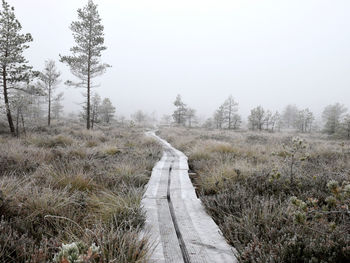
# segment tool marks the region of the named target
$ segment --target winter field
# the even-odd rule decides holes
[[[162,0],[82,0],[78,1],[2,0],[0,4],[0,263],[287,263],[350,263],[350,33],[350,0],[321,1],[201,0],[166,1]]]
[[[20,138],[14,138],[8,134],[1,137],[0,173],[0,262],[60,262],[75,249],[84,262],[147,262],[154,246],[142,229],[145,218],[145,212],[140,203],[153,166],[161,158],[162,147],[152,139],[144,135],[144,129],[135,127],[115,128],[106,125],[89,131],[82,129],[80,122],[67,127],[56,125],[50,128],[32,129]],[[266,132],[216,130],[200,128],[163,127],[158,131],[159,135],[188,156],[192,182],[207,211],[218,225],[229,244],[236,249],[239,262],[348,262],[350,242],[350,141],[332,139],[322,134],[300,134],[289,132],[274,133]]]
[[[141,129],[133,128],[119,128],[105,127],[90,131],[84,129],[79,124],[68,127],[57,127],[45,128],[28,133],[20,139],[2,135],[0,141],[0,262],[64,262],[64,253],[71,255],[75,248],[79,248],[76,257],[83,256],[85,262],[145,262],[151,246],[146,237],[140,234],[144,221],[144,212],[141,208],[140,203],[144,190],[154,164],[161,155],[161,147],[151,139],[146,137]],[[68,262],[79,262],[72,259]],[[70,244],[70,248],[63,245]]]
[[[320,134],[309,134],[254,132],[247,131],[237,132],[224,130],[220,131],[203,129],[162,128],[159,135],[188,156],[192,182],[197,188],[197,192],[208,212],[219,226],[228,242],[238,250],[238,262],[349,262],[350,256],[350,141],[332,140]]]

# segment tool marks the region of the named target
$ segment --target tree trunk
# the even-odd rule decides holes
[[[23,133],[26,134],[26,132],[24,120],[23,113],[21,109],[20,116],[21,114],[21,119],[22,123]]]
[[[18,138],[20,134],[19,131],[19,115],[20,113],[19,106],[17,106],[16,122],[16,134]]]
[[[49,87],[49,91],[48,106],[48,126],[50,126],[51,122],[51,87]]]
[[[232,105],[230,100],[229,109],[228,124],[228,128],[230,131],[231,127],[231,120],[232,108],[231,104]]]
[[[15,128],[14,126],[12,117],[9,103],[8,96],[7,82],[6,73],[6,68],[4,65],[2,71],[3,85],[4,101],[5,103],[6,113],[9,125],[10,131],[13,136],[16,136]]]
[[[90,129],[90,64],[88,67],[88,75],[87,92],[87,129]]]
[[[88,55],[88,60],[87,85],[87,128],[89,131],[90,127],[90,100],[91,76],[91,46],[92,28],[92,22],[90,18],[89,25],[89,36]]]
[[[91,121],[91,129],[95,128],[94,127],[95,114],[94,107],[93,108],[93,109]]]

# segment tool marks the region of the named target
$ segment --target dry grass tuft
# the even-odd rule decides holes
[[[147,183],[151,169],[160,156],[161,146],[145,137],[142,130],[125,130],[106,127],[97,131],[87,131],[74,127],[54,127],[50,129],[43,129],[35,134],[28,134],[26,138],[8,138],[0,140],[0,233],[0,262],[52,262],[54,256],[60,249],[62,244],[76,243],[88,248],[93,243],[100,247],[99,262],[146,262],[151,246],[146,237],[140,237],[140,231],[145,219],[141,204],[143,186]]]
[[[103,152],[105,154],[110,155],[114,156],[112,155],[116,155],[122,152],[116,147],[106,147]]]
[[[73,139],[68,136],[60,135],[53,137],[46,137],[48,136],[42,137],[33,137],[29,142],[39,147],[49,148],[60,147],[65,147],[69,146],[73,144]]]

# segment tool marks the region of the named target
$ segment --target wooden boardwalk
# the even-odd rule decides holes
[[[164,150],[162,158],[153,169],[151,178],[148,184],[142,203],[146,211],[146,224],[145,229],[150,235],[154,246],[154,250],[150,259],[152,263],[158,262],[213,263],[233,263],[237,261],[234,255],[234,249],[228,245],[217,226],[210,216],[206,213],[201,202],[197,197],[193,186],[188,175],[188,168],[187,157],[181,152],[172,147],[171,145],[157,136],[153,133],[149,131],[148,135],[154,137],[162,143]]]

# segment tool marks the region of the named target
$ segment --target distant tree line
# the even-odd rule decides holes
[[[2,0],[0,15],[0,83],[1,89],[0,98],[2,102],[0,106],[0,114],[5,116],[8,124],[9,130],[14,136],[26,131],[26,122],[33,123],[46,118],[47,126],[51,125],[52,120],[61,120],[63,109],[62,101],[65,94],[56,91],[61,82],[61,74],[58,70],[55,61],[50,59],[46,61],[43,70],[37,71],[30,66],[24,56],[24,51],[29,48],[29,43],[33,41],[31,34],[23,34],[21,24],[16,18],[14,10],[6,1]],[[104,29],[96,5],[93,1],[89,0],[86,6],[77,10],[78,16],[77,21],[72,22],[70,27],[76,44],[70,50],[71,54],[60,56],[60,61],[69,67],[76,80],[65,81],[66,85],[84,89],[85,100],[80,115],[81,119],[85,121],[87,130],[99,123],[111,123],[115,114],[115,108],[108,97],[103,99],[93,90],[94,86],[93,79],[105,72],[110,65],[100,62],[101,54],[107,48],[104,44]],[[308,108],[300,109],[293,105],[288,105],[281,113],[277,111],[273,112],[260,106],[253,108],[247,120],[247,127],[252,130],[274,132],[283,129],[293,129],[303,133],[308,133],[317,129],[314,115]],[[350,138],[350,115],[344,105],[336,103],[326,107],[321,115],[324,123],[323,132],[332,136]],[[209,128],[235,130],[240,129],[243,122],[241,117],[238,113],[238,103],[231,94],[215,111],[213,115],[202,125]],[[174,101],[175,110],[172,115],[163,115],[161,122],[167,124],[172,123],[176,125],[189,127],[198,126],[200,122],[195,110],[183,102],[182,98],[179,94]],[[140,110],[131,115],[133,122],[137,125],[143,125],[157,122],[154,116],[149,116]],[[120,118],[123,123],[124,118]]]
[[[288,129],[297,131],[301,133],[311,133],[312,131],[319,130],[318,126],[315,122],[315,117],[309,108],[300,109],[294,105],[287,105],[281,113],[277,111],[273,112],[260,106],[258,106],[252,109],[247,119],[247,126],[250,130],[257,131],[265,131],[274,132]],[[212,117],[206,120],[201,126],[209,128],[235,130],[240,129],[242,124],[242,119],[238,112],[238,103],[231,94],[218,108],[214,113]],[[329,135],[350,139],[350,114],[346,114],[347,110],[345,106],[338,103],[328,106],[323,110],[322,119],[325,125],[321,131]],[[194,123],[198,127],[198,123],[195,110],[187,106],[182,100],[181,96],[178,94],[174,103],[175,109],[172,115],[174,125],[192,127]],[[170,116],[164,114],[161,123],[170,125]]]

